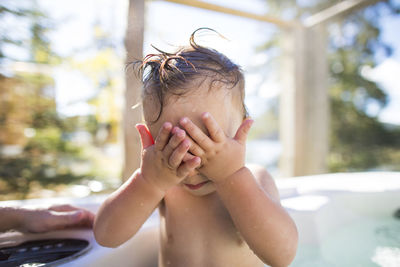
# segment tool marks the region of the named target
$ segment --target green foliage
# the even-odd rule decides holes
[[[332,41],[330,45],[331,50],[329,56],[331,79],[330,97],[332,114],[331,121],[331,146],[328,161],[330,171],[357,171],[383,168],[391,170],[396,170],[399,163],[394,156],[393,152],[400,149],[400,130],[386,125],[380,122],[377,117],[379,113],[373,114],[368,114],[368,106],[372,103],[377,105],[381,110],[387,103],[387,95],[379,86],[362,75],[362,69],[366,66],[374,67],[377,63],[375,59],[375,51],[382,48],[389,53],[390,49],[380,41],[380,30],[377,19],[382,13],[393,12],[397,9],[388,2],[383,5],[375,5],[350,17],[341,23],[342,31],[347,27],[356,27],[355,33],[347,35],[340,46]]]
[[[14,60],[14,56],[4,52],[7,46],[12,46],[29,51],[29,61],[42,64],[56,64],[60,63],[60,57],[54,53],[51,48],[50,43],[46,35],[48,31],[53,29],[52,22],[40,9],[35,0],[31,2],[26,2],[22,4],[23,7],[17,4],[5,3],[0,3],[0,20],[10,19],[22,25],[29,24],[29,35],[19,34],[15,35],[15,31],[9,29],[17,25],[11,25],[4,23],[0,28],[0,62],[5,59],[9,59]]]
[[[380,168],[399,171],[400,161],[399,153],[400,149],[400,128],[383,124],[378,121],[377,114],[368,114],[368,108],[371,103],[376,104],[380,109],[384,108],[387,102],[387,96],[380,86],[363,76],[361,71],[364,66],[373,67],[377,65],[376,51],[385,51],[386,55],[390,55],[392,48],[381,41],[380,36],[381,31],[378,19],[387,14],[399,14],[400,6],[393,1],[386,1],[366,8],[349,15],[337,22],[331,23],[328,27],[330,31],[328,51],[328,57],[330,69],[330,85],[329,92],[331,105],[330,150],[328,161],[328,166],[330,171],[366,170]],[[288,19],[302,19],[334,5],[337,1],[325,0],[306,2],[302,0],[301,5],[291,0],[282,1],[268,1],[268,7],[271,14]],[[276,31],[268,42],[258,48],[263,51],[276,49],[277,40],[280,40],[280,32]]]
[[[78,182],[84,178],[87,178],[87,175],[78,175],[72,172],[69,167],[61,164],[54,158],[44,161],[44,155],[37,156],[32,153],[24,153],[16,157],[0,157],[0,182],[4,183],[0,188],[0,194],[6,194],[12,192],[20,198],[25,198],[32,188],[31,189],[32,184],[37,183],[44,187],[60,184],[69,184]]]
[[[0,140],[0,151],[10,144],[22,147],[22,152],[12,156],[0,154],[0,194],[14,193],[14,197],[25,198],[30,192],[33,186],[49,187],[59,184],[68,184],[75,183],[90,177],[90,173],[80,173],[74,172],[74,164],[92,164],[83,156],[82,148],[69,140],[68,136],[74,133],[79,127],[77,120],[61,118],[56,111],[54,100],[46,95],[43,88],[51,86],[52,80],[47,78],[39,79],[30,75],[11,79],[18,90],[12,87],[7,87],[9,91],[4,92],[4,87],[0,94],[18,94],[9,101],[2,100],[0,102],[10,108],[0,113],[4,123],[0,128],[1,132],[6,134]],[[29,130],[28,136],[22,132],[13,133],[21,136],[12,138],[13,132],[16,127],[25,131]]]
[[[14,193],[14,197],[25,198],[33,188],[75,183],[92,176],[88,171],[77,171],[75,166],[85,164],[90,166],[92,164],[84,155],[82,146],[70,140],[80,128],[80,122],[73,118],[63,118],[57,113],[54,95],[54,82],[52,78],[37,71],[34,67],[39,64],[42,66],[58,63],[60,58],[53,53],[46,35],[51,28],[51,23],[33,2],[32,7],[23,9],[15,5],[0,3],[0,19],[7,16],[19,20],[27,21],[29,25],[29,36],[11,35],[4,25],[0,29],[0,64],[14,60],[13,56],[4,53],[6,45],[13,45],[28,52],[29,56],[25,61],[33,62],[31,71],[24,73],[20,72],[7,77],[0,74],[0,194]],[[21,152],[9,154],[3,152],[10,146],[21,148]]]

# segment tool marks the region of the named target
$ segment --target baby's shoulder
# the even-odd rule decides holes
[[[274,180],[267,170],[262,166],[261,165],[253,164],[246,164],[246,167],[251,171],[260,187],[275,201],[279,203],[280,203],[280,199],[278,190]]]

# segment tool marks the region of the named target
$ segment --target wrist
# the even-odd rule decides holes
[[[155,180],[143,175],[141,171],[138,172],[138,177],[135,178],[143,181],[147,186],[148,187],[156,193],[160,195],[164,196],[166,192],[169,188],[168,186],[162,185],[158,183]]]
[[[214,182],[214,183],[218,188],[218,186],[222,186],[227,182],[231,181],[235,177],[239,175],[243,172],[248,171],[248,168],[245,166],[243,166],[241,167],[232,173],[227,176],[223,177],[224,178],[216,179]]]

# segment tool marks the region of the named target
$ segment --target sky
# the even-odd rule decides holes
[[[144,54],[152,52],[150,44],[166,50],[175,50],[176,45],[187,44],[189,35],[198,27],[211,27],[225,36],[228,40],[206,35],[200,42],[213,47],[225,54],[235,62],[242,66],[246,74],[247,104],[250,110],[250,114],[255,117],[264,111],[269,100],[277,98],[281,89],[276,77],[269,75],[265,76],[261,73],[248,71],[269,58],[268,54],[255,52],[256,47],[267,40],[276,27],[270,24],[233,16],[199,9],[162,1],[146,1],[146,16],[144,48]],[[128,1],[95,0],[77,1],[79,0],[61,1],[39,0],[40,5],[47,9],[52,17],[63,22],[51,36],[52,45],[55,51],[62,55],[74,55],[78,57],[86,56],[75,51],[91,44],[92,32],[92,22],[100,20],[103,27],[110,32],[115,40],[122,40],[125,32]],[[367,77],[379,83],[389,96],[388,106],[379,115],[380,120],[386,122],[400,124],[400,84],[398,80],[400,72],[400,35],[397,31],[400,27],[400,16],[394,17],[385,16],[379,20],[383,30],[382,39],[391,46],[395,48],[392,56],[381,60],[380,64],[373,69],[368,69],[363,73]],[[93,93],[89,82],[80,74],[61,69],[55,73],[57,88],[57,103],[64,113],[68,115],[74,115],[91,112],[89,106],[78,99],[84,100]],[[265,1],[253,0],[245,1],[233,0],[228,2],[230,7],[260,14],[266,13]],[[226,6],[227,1],[219,0],[208,1]],[[122,57],[124,52],[121,44],[115,46]],[[267,81],[262,81],[267,77]]]

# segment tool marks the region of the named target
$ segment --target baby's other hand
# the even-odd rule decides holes
[[[151,135],[144,124],[137,124],[136,127],[139,132],[142,143],[142,152],[141,173],[142,177],[164,192],[168,190],[171,187],[179,183],[192,171],[199,166],[201,161],[199,157],[191,157],[189,160],[186,155],[190,147],[190,142],[186,137],[186,132],[178,127],[172,127],[171,123],[167,122],[161,127],[155,142],[152,142]]]
[[[245,166],[245,150],[246,140],[248,132],[254,120],[248,119],[243,121],[233,138],[226,136],[224,132],[209,112],[207,112],[202,114],[202,120],[210,136],[208,136],[188,118],[186,116],[180,120],[180,124],[197,144],[201,148],[191,152],[197,156],[201,157],[201,162],[202,164],[199,171],[215,182],[221,181],[228,177],[240,169]]]

